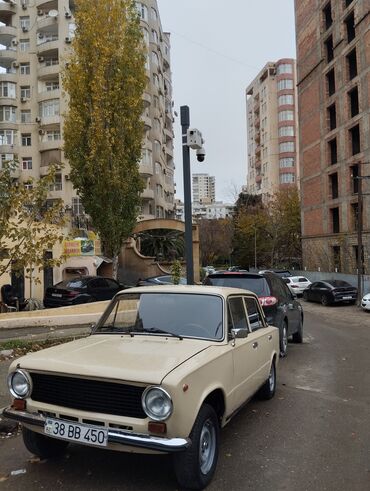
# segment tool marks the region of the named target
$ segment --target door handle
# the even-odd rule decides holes
[[[272,339],[272,335],[269,335],[268,338],[269,341],[273,340]]]
[[[258,346],[258,342],[254,342],[252,346],[255,350]]]

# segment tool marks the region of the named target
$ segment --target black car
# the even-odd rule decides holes
[[[145,286],[162,285],[166,285],[173,284],[173,277],[170,275],[159,275],[161,276],[150,277],[143,279],[139,279],[136,285],[137,286]],[[187,284],[187,279],[182,277],[181,276],[179,284]]]
[[[290,290],[280,277],[273,273],[267,272],[263,274],[238,272],[230,272],[226,271],[208,275],[204,281],[204,285],[209,285],[242,288],[254,292],[258,297],[266,317],[268,323],[279,328],[280,334],[280,352],[281,356],[286,356],[287,351],[288,337],[292,334],[293,341],[297,343],[302,343],[303,339],[303,311],[302,307]]]
[[[326,280],[312,283],[307,289],[303,291],[303,298],[308,301],[320,302],[324,306],[336,303],[346,302],[353,304],[356,302],[358,293],[357,288],[342,280]]]
[[[111,300],[116,293],[125,288],[112,278],[108,278],[93,276],[80,276],[72,279],[66,280],[58,283],[52,287],[47,287],[44,297],[44,304],[45,308],[68,306],[98,301]]]

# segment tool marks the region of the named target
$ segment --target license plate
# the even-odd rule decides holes
[[[351,300],[352,298],[352,296],[343,296],[343,298],[342,296],[343,300]]]
[[[44,427],[44,433],[52,437],[98,446],[107,446],[108,438],[108,429],[82,424],[47,418]]]
[[[54,297],[61,298],[62,296],[62,294],[52,293],[53,298]]]

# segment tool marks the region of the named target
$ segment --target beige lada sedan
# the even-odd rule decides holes
[[[30,354],[14,361],[9,370],[8,385],[14,400],[11,407],[4,410],[4,416],[22,422],[24,443],[29,451],[43,458],[56,456],[64,452],[69,442],[131,452],[160,453],[173,453],[175,470],[179,485],[192,489],[203,489],[211,480],[216,468],[219,445],[219,429],[228,423],[234,414],[257,392],[266,400],[274,396],[276,385],[276,368],[279,358],[279,331],[274,327],[268,326],[255,294],[240,289],[202,286],[160,286],[134,288],[118,293],[109,305],[89,337]]]

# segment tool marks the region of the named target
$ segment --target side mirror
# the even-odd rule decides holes
[[[96,327],[96,323],[92,323],[90,326],[90,334],[92,334]]]
[[[247,338],[249,333],[248,329],[244,328],[238,328],[240,329],[235,328],[237,329],[231,329],[231,333],[232,339],[240,339]]]

